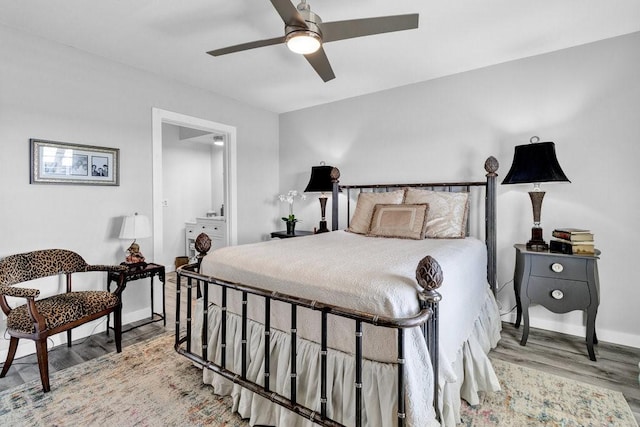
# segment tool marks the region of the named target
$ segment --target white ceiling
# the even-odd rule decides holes
[[[640,0],[630,0],[309,0],[311,7],[325,22],[377,16],[411,13],[420,13],[419,29],[326,43],[325,50],[336,75],[334,80],[324,83],[303,57],[293,54],[282,44],[213,58],[204,52],[231,45],[283,35],[283,22],[268,0],[0,0],[0,24],[30,33],[109,59],[158,74],[278,113],[290,111],[561,49],[633,32],[640,31]]]

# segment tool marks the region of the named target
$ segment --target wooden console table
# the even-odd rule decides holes
[[[124,275],[123,292],[126,287],[128,282],[134,281],[145,278],[150,278],[151,317],[143,323],[131,327],[122,331],[123,333],[147,324],[160,321],[163,321],[163,325],[166,326],[165,286],[165,267],[162,265],[150,263],[139,265],[132,265],[126,272],[109,272],[107,282],[107,290],[110,291],[112,281],[117,283],[120,275]],[[154,277],[157,276],[162,285],[162,314],[154,312]],[[109,331],[109,316],[107,319],[107,335]],[[124,263],[121,265],[128,265]]]

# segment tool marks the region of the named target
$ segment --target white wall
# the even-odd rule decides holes
[[[640,154],[640,32],[630,35],[382,92],[280,115],[280,190],[303,189],[308,180],[310,167],[322,160],[341,169],[343,183],[414,182],[484,178],[483,164],[486,156],[493,155],[500,161],[499,180],[503,178],[510,167],[515,145],[526,144],[533,135],[555,142],[560,163],[572,183],[542,185],[547,192],[542,211],[542,223],[547,241],[553,228],[565,226],[590,228],[595,232],[597,247],[603,251],[600,261],[601,302],[596,325],[599,339],[640,347],[640,312],[637,308],[640,296],[634,265],[637,261],[635,247],[640,238],[638,223],[640,170],[637,166]],[[515,305],[511,281],[514,267],[514,244],[529,240],[532,217],[527,186],[498,186],[498,274],[499,284],[508,284],[498,296],[504,312]],[[534,307],[531,313],[532,326],[557,330],[578,335],[584,334],[583,319],[579,311],[557,316],[540,307]],[[320,217],[314,196],[297,208],[296,215],[315,225]]]
[[[0,241],[0,256],[39,249],[59,247],[77,251],[91,264],[119,263],[124,257],[117,237],[123,216],[135,212],[152,215],[152,108],[156,107],[237,127],[238,243],[260,241],[272,228],[272,218],[278,214],[271,197],[278,192],[278,118],[276,114],[254,108],[226,98],[33,36],[0,26],[0,72],[0,143],[2,147],[0,174],[0,226],[2,230]],[[111,187],[64,185],[29,185],[29,138],[34,138],[120,148],[120,185]],[[123,299],[125,321],[135,320],[148,312],[148,284],[136,281],[128,286]],[[91,279],[77,279],[78,288],[105,289],[105,277],[92,275]],[[143,250],[149,261],[154,259],[152,238]],[[0,358],[6,350],[7,340],[0,341]],[[4,330],[4,319],[1,319],[0,330]],[[80,330],[74,337],[83,335]]]
[[[212,187],[214,187],[212,161],[212,144],[180,140],[179,135],[179,127],[169,124],[162,124],[163,152],[162,158],[163,188],[163,200],[167,200],[167,206],[163,208],[163,258],[157,261],[165,265],[169,271],[174,269],[175,257],[187,255],[185,248],[185,221],[194,221],[196,217],[202,217],[212,208]],[[216,179],[215,186],[222,188],[221,179]],[[222,174],[221,169],[217,169],[217,176]]]

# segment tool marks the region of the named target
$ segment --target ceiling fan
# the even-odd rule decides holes
[[[271,0],[272,4],[284,22],[285,26],[285,35],[273,38],[245,43],[206,52],[214,57],[241,51],[278,44],[286,43],[290,50],[303,55],[315,70],[324,82],[334,79],[335,75],[323,48],[324,43],[352,38],[418,28],[418,14],[409,14],[339,21],[323,23],[320,17],[311,11],[309,4],[304,0],[295,7],[289,0]]]

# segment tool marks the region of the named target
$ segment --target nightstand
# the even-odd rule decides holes
[[[294,230],[294,234],[289,234],[288,235],[286,231],[280,231],[272,232],[271,234],[271,238],[289,238],[305,236],[312,235],[315,233],[311,231],[298,230]]]
[[[565,313],[576,310],[581,310],[587,312],[586,333],[586,340],[589,357],[592,361],[596,361],[593,345],[598,343],[595,331],[595,323],[599,301],[599,283],[597,267],[597,261],[600,251],[596,250],[596,255],[570,255],[545,251],[529,251],[524,244],[516,244],[516,266],[514,276],[514,285],[517,307],[516,328],[520,327],[520,320],[524,319],[523,332],[520,344],[524,346],[527,342],[529,331],[529,305],[538,304],[555,313]]]

